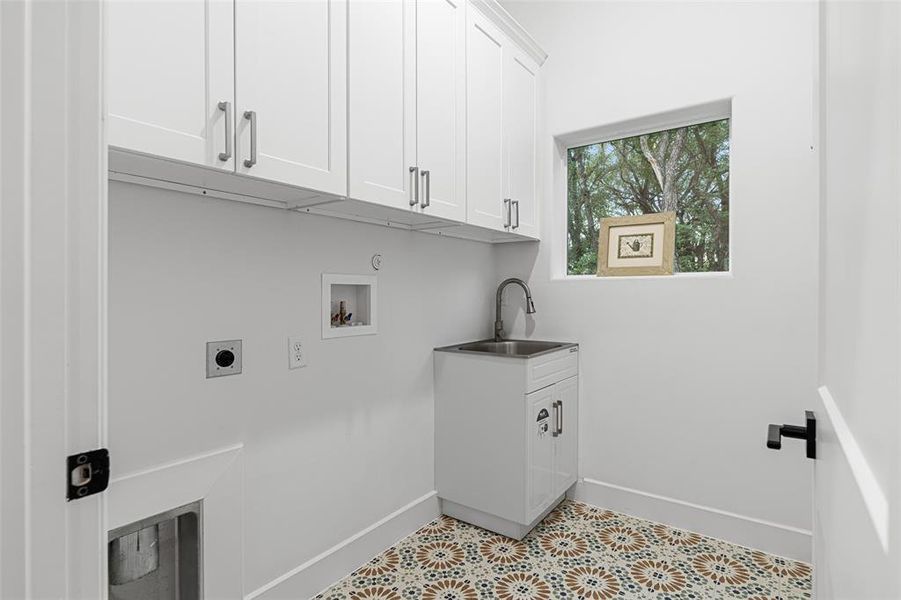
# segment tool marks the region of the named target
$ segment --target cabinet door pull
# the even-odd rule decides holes
[[[423,170],[421,173],[422,179],[423,177],[425,187],[423,196],[423,200],[419,207],[424,208],[430,206],[430,170]]]
[[[412,188],[411,191],[411,197],[409,202],[410,206],[416,206],[419,202],[419,180],[418,176],[419,168],[415,166],[412,166],[408,168],[411,175]]]
[[[511,199],[508,198],[503,200],[504,212],[504,228],[510,228],[512,218]]]
[[[510,226],[513,229],[517,229],[520,224],[520,218],[519,201],[517,200],[511,202],[511,206],[515,206],[516,211],[516,216],[515,225]]]
[[[244,167],[251,168],[257,163],[257,116],[256,111],[245,111],[243,115],[245,119],[250,121],[250,158],[243,161]]]
[[[555,419],[554,428],[552,431],[552,436],[557,437],[560,433],[560,427],[561,413],[560,409],[561,403],[560,401],[555,401],[551,404],[554,411],[554,421]]]
[[[563,433],[564,416],[563,401],[559,399],[558,404],[558,416],[559,422],[557,433],[558,435]]]
[[[218,104],[218,108],[225,113],[225,151],[218,154],[219,161],[227,162],[232,156],[232,145],[233,141],[232,124],[232,115],[231,102],[227,101],[220,101]]]

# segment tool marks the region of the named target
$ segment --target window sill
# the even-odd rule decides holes
[[[599,277],[595,275],[576,275],[554,276],[551,279],[552,282],[576,282],[599,281],[619,281],[642,280],[675,280],[698,279],[732,279],[734,274],[730,271],[717,272],[679,273],[672,275],[623,276],[613,276]]]

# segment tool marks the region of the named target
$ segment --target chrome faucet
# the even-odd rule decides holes
[[[498,342],[502,341],[504,336],[502,316],[502,294],[505,287],[510,284],[518,284],[524,290],[526,302],[526,314],[534,314],[536,311],[532,299],[530,290],[526,283],[522,280],[517,278],[508,278],[500,283],[497,289],[496,300],[496,317],[494,329],[495,329],[494,339]]]

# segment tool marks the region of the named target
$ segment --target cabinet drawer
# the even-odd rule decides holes
[[[526,394],[578,374],[578,346],[573,346],[554,353],[530,359],[527,366]]]

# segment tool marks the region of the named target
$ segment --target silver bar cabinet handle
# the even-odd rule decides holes
[[[511,204],[512,204],[510,199],[504,199],[503,201],[504,205],[505,217],[504,227],[506,228],[510,227],[512,218],[511,209]]]
[[[516,212],[516,216],[515,225],[510,226],[513,229],[518,229],[520,222],[520,218],[519,201],[517,200],[511,202],[511,205],[515,206]]]
[[[245,119],[250,121],[250,158],[243,161],[244,167],[251,168],[257,163],[257,116],[256,111],[245,111],[243,115]]]
[[[425,190],[423,196],[423,200],[419,207],[424,208],[430,206],[430,171],[428,170],[421,171],[421,175],[424,181]]]
[[[411,197],[409,202],[410,206],[416,206],[419,202],[420,195],[419,190],[419,179],[418,175],[419,171],[419,168],[414,166],[409,167],[409,172],[411,175],[412,186],[411,193]]]
[[[563,433],[564,416],[563,401],[559,399],[558,404],[558,410],[559,420],[558,435]]]
[[[555,422],[554,423],[554,427],[552,431],[552,436],[556,438],[559,434],[559,427],[560,417],[559,402],[555,400],[552,404],[554,415]]]
[[[233,139],[232,126],[232,115],[231,102],[227,101],[220,101],[218,104],[218,108],[225,113],[225,151],[218,154],[219,161],[227,162],[232,156],[233,151],[232,148]]]

